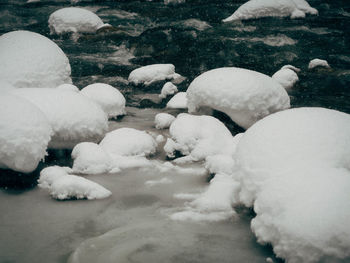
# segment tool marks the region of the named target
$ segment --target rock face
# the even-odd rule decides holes
[[[27,31],[13,31],[0,36],[0,77],[1,81],[7,83],[14,88],[55,88],[62,84],[71,83],[71,68],[67,57],[59,47],[54,42],[39,34]]]
[[[225,113],[238,125],[246,129],[252,125],[258,120],[270,114],[290,107],[290,100],[284,88],[276,81],[268,76],[258,72],[245,69],[231,67],[233,68],[220,68],[208,71],[197,77],[190,85],[187,91],[187,95],[189,112],[194,112],[198,110],[202,107],[208,107]]]

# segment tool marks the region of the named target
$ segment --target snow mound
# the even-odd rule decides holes
[[[152,136],[148,134],[144,131],[140,131],[132,128],[122,128],[115,130],[108,133],[106,135],[100,143],[100,146],[112,156],[147,156],[152,154],[156,152],[157,143]]]
[[[174,157],[174,152],[177,151],[181,152],[185,157],[177,159],[178,162],[185,161],[198,161],[203,160],[208,156],[220,154],[228,155],[232,156],[235,147],[234,146],[235,142],[230,132],[225,126],[225,125],[215,118],[210,116],[197,116],[184,113],[178,115],[175,121],[174,120],[169,129],[171,137],[167,141],[164,147],[165,151],[169,157]]]
[[[172,64],[151,64],[153,65],[144,66],[134,70],[131,72],[128,78],[128,81],[134,85],[139,85],[144,84],[142,85],[148,86],[156,82],[160,81],[178,79],[182,77],[179,74],[175,73],[175,66]]]
[[[170,99],[166,106],[167,108],[176,109],[187,109],[188,107],[187,93],[185,92],[179,92]]]
[[[0,36],[0,79],[6,82],[15,88],[26,88],[30,87],[41,88],[55,88],[59,85],[65,83],[71,83],[71,68],[67,57],[59,47],[54,42],[39,34],[27,31],[13,31]]]
[[[40,160],[43,159],[46,153],[46,149],[52,133],[51,127],[46,117],[36,106],[21,98],[3,92],[0,97],[0,168],[6,168],[21,172],[29,173],[35,170]]]
[[[58,10],[51,14],[48,21],[51,34],[76,33],[95,33],[98,29],[107,26],[111,26],[104,23],[97,15],[90,11],[82,8],[72,7],[67,8],[63,8]]]
[[[176,118],[172,115],[167,113],[160,113],[155,116],[155,127],[158,129],[165,129],[169,128],[171,124],[175,119]]]
[[[292,88],[299,79],[297,73],[301,70],[291,65],[284,65],[280,70],[273,74],[272,78],[276,80],[279,83],[286,89],[288,90],[288,89]]]
[[[268,76],[258,72],[245,69],[232,67],[233,68],[220,68],[208,71],[195,78],[190,85],[187,91],[188,107],[190,113],[198,110],[202,107],[208,107],[226,113],[235,123],[244,128],[248,128],[258,120],[270,114],[290,107],[290,100],[286,91],[277,81]]]
[[[125,99],[123,95],[119,90],[115,88],[110,85],[101,83],[96,83],[87,86],[81,90],[81,94],[89,98],[98,104],[105,112],[109,118],[111,118],[126,114],[125,107]]]
[[[175,94],[178,90],[176,86],[172,83],[171,82],[167,82],[167,84],[166,82],[162,88],[161,93],[159,96],[161,98],[165,98],[169,95],[171,95]]]
[[[79,92],[78,86],[77,88],[75,85],[71,84],[62,84],[58,86],[57,89],[66,90],[70,91]]]
[[[73,199],[71,198],[82,199],[86,199],[90,200],[95,199],[101,199],[109,197],[112,193],[110,191],[98,184],[82,177],[70,174],[73,171],[67,167],[52,166],[44,169],[41,171],[39,180],[38,181],[38,186],[49,191],[51,196],[56,199],[60,200]]]
[[[314,59],[309,62],[308,69],[312,69],[318,67],[331,68],[326,60],[318,59],[316,59],[318,58]]]
[[[350,260],[350,204],[348,195],[350,188],[350,115],[336,111],[320,108],[299,108],[276,113],[263,119],[247,130],[239,142],[235,156],[236,166],[235,174],[239,177],[241,185],[239,196],[240,201],[248,206],[254,205],[254,209],[257,215],[252,221],[251,227],[259,242],[272,244],[274,251],[278,257],[284,258],[288,262],[344,262]]]
[[[250,0],[242,5],[229,17],[223,20],[223,22],[228,22],[238,20],[244,20],[255,19],[265,17],[283,17],[300,18],[304,18],[308,14],[317,15],[318,11],[310,6],[305,0]]]
[[[73,148],[77,143],[85,141],[99,141],[108,129],[108,123],[107,116],[100,107],[90,100],[78,93],[73,91],[58,89],[36,88],[27,88],[25,89],[15,89],[12,93],[28,100],[40,109],[46,116],[51,125],[54,133],[49,144],[49,148]]]

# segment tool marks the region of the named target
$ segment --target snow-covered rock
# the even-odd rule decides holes
[[[176,109],[187,109],[188,107],[187,93],[185,92],[180,92],[176,94],[168,101],[168,102],[166,106],[167,108]]]
[[[317,59],[314,59],[309,62],[308,69],[312,69],[318,67],[330,68],[330,67],[327,61],[325,60],[319,59],[315,58]]]
[[[49,145],[50,148],[73,148],[77,143],[87,141],[96,141],[100,140],[108,129],[108,123],[107,116],[99,106],[91,100],[76,92],[67,90],[58,89],[36,88],[28,88],[24,89],[16,89],[12,91],[12,93],[29,101],[39,108],[46,116],[54,132]]]
[[[310,6],[305,0],[250,0],[242,5],[229,17],[223,20],[223,22],[228,22],[238,20],[242,20],[255,19],[263,17],[283,17],[300,18],[304,18],[308,14],[317,15],[318,11]]]
[[[71,68],[67,57],[59,47],[55,43],[44,36],[33,32],[25,31],[13,31],[0,36],[0,77],[1,81],[6,82],[15,88],[28,88],[32,87],[39,88],[55,88],[61,84],[67,83],[71,83]],[[0,88],[4,87],[0,84]]]
[[[95,33],[99,28],[110,26],[110,25],[104,23],[97,15],[90,11],[82,8],[74,7],[63,8],[58,10],[51,14],[48,21],[51,34],[76,33]]]
[[[162,88],[161,93],[159,96],[161,98],[165,98],[169,95],[171,95],[175,94],[178,90],[176,86],[172,83],[171,82],[167,82],[167,84],[166,82]]]
[[[236,174],[241,184],[239,194],[239,201],[248,206],[254,205],[254,209],[257,215],[252,221],[251,227],[259,242],[272,244],[274,251],[278,257],[284,258],[288,262],[346,262],[350,260],[350,204],[349,200],[350,182],[350,115],[336,111],[320,108],[297,108],[273,114],[258,122],[245,132],[238,145],[235,157]]]
[[[158,129],[165,129],[169,128],[171,124],[175,119],[176,118],[172,115],[167,113],[160,113],[155,116],[155,127]]]
[[[244,128],[248,128],[258,120],[270,114],[290,107],[290,100],[288,95],[284,88],[276,81],[268,76],[258,72],[245,69],[232,67],[233,68],[220,68],[208,71],[195,78],[190,85],[187,91],[188,107],[190,113],[201,109],[201,107],[214,109],[226,113],[235,123]]]
[[[78,86],[77,88],[75,85],[71,84],[62,84],[60,85],[57,87],[56,87],[57,89],[66,90],[77,92],[79,92]]]
[[[46,117],[36,106],[24,99],[3,92],[0,96],[0,168],[6,168],[21,172],[29,173],[33,171],[37,166],[40,160],[44,158],[50,137],[52,133],[51,127]]]
[[[152,84],[153,83],[160,81],[178,79],[182,77],[179,74],[175,73],[175,66],[172,64],[151,64],[153,65],[144,66],[136,69],[131,72],[128,78],[128,81],[134,85],[138,85],[143,84],[143,85],[148,86]]]
[[[115,88],[110,85],[102,83],[96,83],[87,86],[80,91],[81,94],[89,98],[98,104],[105,112],[109,118],[111,118],[126,114],[125,107],[125,99],[123,95],[119,90]]]
[[[297,73],[301,70],[291,65],[286,65],[282,67],[282,68],[272,75],[273,80],[274,79],[281,84],[284,88],[288,90],[288,89],[292,88],[299,79]]]
[[[54,198],[60,200],[73,199],[71,198],[82,199],[86,199],[90,200],[95,199],[101,199],[109,197],[111,194],[111,192],[102,186],[85,178],[70,174],[73,171],[67,167],[52,166],[42,170],[38,182],[39,187],[49,191],[50,195]]]
[[[164,148],[165,151],[169,157],[174,157],[174,152],[177,151],[181,152],[186,157],[179,158],[178,161],[198,161],[203,160],[208,156],[220,154],[228,155],[232,156],[235,149],[235,141],[229,130],[225,126],[225,125],[215,118],[210,116],[197,116],[183,113],[178,115],[175,121],[171,125],[169,131],[170,131],[171,139],[169,137]]]

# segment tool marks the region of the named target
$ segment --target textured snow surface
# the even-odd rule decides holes
[[[51,14],[48,21],[51,34],[76,33],[93,33],[97,31],[100,27],[107,26],[103,22],[97,15],[90,11],[82,8],[72,7],[64,8],[58,10]]]
[[[51,140],[49,144],[49,148],[73,148],[77,143],[85,141],[96,141],[102,138],[108,128],[108,123],[107,116],[99,106],[91,100],[76,92],[72,91],[59,89],[35,88],[29,88],[25,89],[15,89],[12,93],[26,99],[38,107],[46,116],[54,132]]]
[[[176,94],[169,100],[169,101],[166,106],[167,108],[176,109],[187,109],[188,105],[187,94],[186,92],[180,92]]]
[[[32,172],[37,166],[40,160],[43,159],[46,153],[46,149],[52,133],[51,127],[46,117],[36,106],[24,99],[3,92],[0,96],[0,168],[6,168],[25,173]]]
[[[261,243],[271,243],[277,256],[285,259],[289,262],[346,262],[350,260],[350,204],[349,200],[350,182],[350,115],[336,111],[320,108],[299,108],[276,113],[265,118],[247,130],[239,142],[235,156],[236,166],[235,174],[240,178],[241,188],[239,192],[239,200],[247,206],[253,206],[257,215],[252,221],[251,228]]]
[[[169,128],[171,124],[175,119],[176,118],[172,115],[167,113],[160,113],[155,116],[155,127],[158,129],[165,129]]]
[[[74,199],[86,199],[90,200],[95,199],[101,199],[109,197],[111,194],[111,192],[102,186],[96,183],[81,177],[71,174],[72,170],[67,167],[52,166],[42,170],[38,182],[39,187],[49,191],[50,195],[54,198],[59,200]]]
[[[129,82],[135,85],[139,85],[142,84],[146,86],[148,86],[155,82],[159,81],[170,80],[181,78],[180,74],[175,73],[175,66],[172,64],[151,64],[153,65],[149,65],[141,67],[132,71],[129,76],[128,79]]]
[[[285,65],[278,71],[272,75],[272,78],[276,80],[279,83],[286,89],[288,89],[292,88],[299,79],[297,73],[301,70],[291,65]]]
[[[81,94],[89,98],[98,104],[105,112],[109,118],[116,117],[120,115],[126,115],[125,106],[125,99],[123,95],[119,90],[115,88],[110,85],[102,83],[96,83],[87,86],[81,90]]]
[[[57,89],[66,90],[70,91],[79,92],[78,86],[77,88],[75,85],[71,84],[62,84],[58,86]]]
[[[161,98],[165,98],[169,95],[171,95],[175,94],[178,90],[176,86],[172,83],[171,82],[167,82],[167,84],[166,82],[162,88],[161,93],[159,96]]]
[[[305,0],[250,0],[241,6],[229,17],[223,20],[223,22],[228,22],[236,20],[242,20],[255,19],[263,17],[286,17],[290,16],[292,18],[304,18],[306,14],[318,15],[318,11],[310,6]]]
[[[207,107],[224,112],[236,123],[243,128],[248,128],[258,120],[272,113],[289,108],[290,104],[289,96],[283,87],[276,81],[268,76],[258,72],[245,69],[232,67],[233,68],[220,68],[208,71],[195,78],[190,85],[187,91],[188,106],[189,112],[194,112],[198,110],[202,107]]]
[[[330,68],[330,67],[327,61],[325,60],[319,59],[315,58],[317,59],[314,59],[309,62],[308,69],[312,69],[318,67]]]
[[[66,83],[71,83],[71,68],[67,57],[59,47],[54,42],[39,34],[27,31],[13,31],[0,36],[0,80],[7,82],[15,88],[26,88],[30,87],[41,88],[56,88],[58,85]]]

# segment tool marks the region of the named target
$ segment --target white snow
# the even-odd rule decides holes
[[[108,129],[108,123],[107,116],[99,106],[79,93],[73,91],[58,89],[36,88],[27,88],[25,89],[15,89],[12,93],[28,100],[40,109],[46,116],[51,125],[54,133],[49,144],[49,148],[73,148],[77,143],[87,141],[96,141],[100,140]]]
[[[50,195],[54,198],[60,200],[73,199],[71,198],[82,199],[86,199],[90,200],[95,199],[101,199],[109,197],[111,194],[111,192],[102,186],[85,178],[70,174],[73,171],[67,167],[52,166],[42,170],[38,182],[39,187],[49,191]]]
[[[165,177],[163,178],[162,178],[158,180],[149,180],[145,182],[145,185],[149,187],[158,186],[158,185],[171,184],[173,181],[170,179]]]
[[[185,92],[180,92],[176,94],[169,100],[169,101],[166,106],[167,108],[176,109],[187,109],[188,107],[187,93]]]
[[[79,92],[78,86],[77,88],[75,85],[71,84],[62,84],[60,85],[57,87],[56,87],[57,89],[66,90],[77,92]]]
[[[161,98],[165,98],[169,95],[171,95],[175,94],[178,90],[176,86],[171,82],[167,82],[167,84],[166,82],[162,88],[161,93],[159,96]]]
[[[297,108],[273,114],[258,122],[245,132],[238,145],[235,156],[236,166],[235,174],[241,183],[239,194],[239,201],[248,206],[254,205],[254,209],[257,215],[252,221],[251,226],[259,242],[272,244],[274,251],[278,257],[284,258],[288,262],[294,263],[299,262],[346,262],[350,260],[350,204],[349,200],[350,182],[350,115],[336,111],[320,108]]]
[[[122,93],[117,89],[110,85],[102,83],[96,83],[87,86],[80,91],[81,94],[87,97],[97,103],[105,112],[109,118],[111,118],[126,114],[125,107],[125,99]]]
[[[299,79],[297,73],[301,70],[291,65],[286,65],[282,67],[282,68],[272,75],[272,78],[276,80],[278,82],[287,90],[292,88]]]
[[[325,60],[320,59],[316,58],[317,59],[314,59],[309,62],[308,69],[312,69],[318,67],[330,68],[330,67],[327,61]]]
[[[64,8],[58,10],[51,14],[48,21],[51,34],[76,33],[95,33],[98,29],[107,26],[111,26],[104,23],[97,15],[90,11],[82,8],[74,7],[68,7]]]
[[[242,20],[255,19],[263,17],[283,17],[300,18],[304,18],[308,14],[317,15],[318,11],[310,6],[305,0],[250,0],[242,5],[229,17],[223,20],[223,22],[228,22],[238,20]]]
[[[59,47],[55,43],[44,36],[33,32],[25,31],[13,31],[0,36],[0,80],[6,82],[15,88],[26,88],[30,87],[41,88],[55,88],[61,84],[67,83],[71,83],[71,68],[67,57]],[[4,88],[2,84],[0,88]]]
[[[211,108],[226,113],[235,123],[244,128],[248,128],[258,120],[270,114],[290,107],[290,100],[288,95],[284,88],[276,81],[268,76],[258,72],[245,69],[232,67],[233,68],[220,68],[208,71],[195,78],[190,85],[187,91],[188,107],[190,113],[206,108]]]
[[[43,159],[46,154],[46,150],[52,131],[50,124],[44,114],[33,104],[21,98],[3,92],[0,96],[0,168],[6,168],[21,172],[29,173],[33,171],[37,166],[40,160]]]
[[[171,124],[175,119],[176,118],[172,115],[167,113],[158,113],[155,117],[155,127],[158,129],[165,129],[169,128]]]
[[[160,81],[178,79],[182,77],[179,74],[175,73],[175,66],[172,64],[151,64],[153,65],[149,65],[141,67],[136,69],[131,72],[128,78],[128,81],[134,85],[138,85],[142,84],[146,86],[148,86],[156,82]]]

